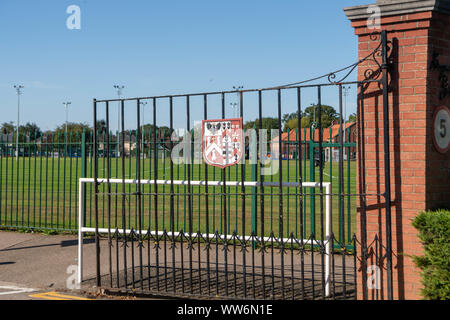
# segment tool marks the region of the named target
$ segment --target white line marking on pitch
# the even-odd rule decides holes
[[[36,289],[28,288],[22,288],[15,286],[0,286],[0,290],[11,290],[13,291],[0,292],[0,295],[8,295],[15,294],[32,292],[37,291]]]

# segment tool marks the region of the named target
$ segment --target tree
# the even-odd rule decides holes
[[[27,123],[24,125],[19,126],[19,142],[25,142],[31,140],[33,140],[39,138],[42,134],[42,132],[40,128],[34,123]],[[10,123],[3,123],[3,124],[0,130],[2,134],[7,134],[11,136],[10,140],[11,139],[15,141],[16,137],[16,127],[13,122],[8,122]]]
[[[303,128],[307,128],[311,126],[315,119],[318,126],[318,122],[319,105],[312,105],[306,108],[302,113],[301,126]],[[322,128],[327,128],[331,126],[334,120],[337,120],[339,117],[336,111],[333,107],[326,105],[321,105],[322,121]],[[285,132],[298,128],[298,115],[297,111],[292,113],[283,115],[282,120],[284,124],[283,132]]]
[[[278,119],[276,118],[269,117],[265,117],[261,119],[262,121],[262,128],[259,129],[266,129],[270,131],[272,129],[279,129]],[[253,121],[249,121],[244,124],[244,129],[248,129],[259,128],[259,119],[257,119]]]
[[[270,142],[271,138],[271,130],[275,130],[280,129],[278,121],[278,118],[266,117],[265,117],[261,119],[262,121],[262,128],[259,128],[259,119],[257,119],[253,121],[249,121],[244,124],[244,130],[251,129],[256,129],[257,135],[259,138],[259,130],[257,129],[266,129],[267,131],[267,137]]]
[[[294,130],[298,128],[298,120],[297,118],[293,118],[286,122],[286,123],[283,131],[286,132],[289,130]],[[302,117],[301,122],[301,128],[305,128],[310,127],[311,123],[311,119],[308,117]]]
[[[10,134],[14,132],[15,130],[15,126],[13,122],[5,122],[4,124],[3,122],[1,129],[1,133],[6,134]]]
[[[91,137],[93,129],[88,124],[84,123],[73,123],[69,122],[68,124],[67,122],[67,132],[68,138],[69,140],[72,136],[72,139],[80,139],[84,129],[86,132],[86,138],[89,140]],[[65,140],[66,124],[65,124],[58,126],[53,133],[52,132],[53,137],[52,141],[57,142],[64,142]]]
[[[105,134],[107,133],[107,129],[106,122],[105,120],[98,120],[96,123],[97,130],[98,134],[103,135],[101,134]]]
[[[297,119],[297,112],[293,112],[293,113],[284,114],[282,117],[282,124],[285,125],[286,125],[286,123],[292,120]]]
[[[348,122],[356,122],[357,120],[357,115],[354,113],[350,115],[348,119]]]
[[[19,138],[20,140],[20,136],[28,136],[30,140],[33,140],[38,138],[41,137],[42,133],[41,129],[34,123],[25,123],[27,124],[23,126],[19,126],[19,134],[20,134]]]
[[[327,128],[331,126],[334,120],[336,120],[339,118],[338,114],[335,109],[331,106],[325,105],[321,105],[321,127],[323,128]],[[318,127],[319,121],[318,117],[319,115],[319,106],[317,105],[310,105],[312,106],[306,108],[303,115],[311,119],[316,122]]]

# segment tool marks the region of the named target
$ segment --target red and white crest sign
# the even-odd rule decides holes
[[[244,145],[243,134],[243,122],[241,117],[237,119],[205,120],[202,123],[202,148],[203,158],[207,164],[223,168],[239,163],[243,156]]]

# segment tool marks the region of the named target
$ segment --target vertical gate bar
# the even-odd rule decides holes
[[[131,152],[132,138],[132,133],[130,129],[128,131],[129,146],[128,163],[128,172],[127,177],[128,175],[131,179],[132,173],[132,165],[131,167],[132,162],[131,160],[132,156]],[[128,184],[128,195],[129,193],[128,202],[128,222],[129,228],[132,228],[133,226],[131,220],[131,196],[132,192],[131,188],[131,184]]]
[[[332,272],[331,270],[332,278],[332,297],[335,301],[336,299],[336,283],[335,264],[335,256],[333,253],[331,256],[331,266]],[[329,240],[330,242],[331,240],[331,250],[335,249],[334,248],[334,234],[335,233],[331,232],[331,236]],[[345,267],[344,269],[343,268],[345,274]],[[345,293],[345,288],[344,291]]]
[[[291,261],[291,295],[292,293],[291,299],[294,300],[295,298],[294,279],[294,234],[295,233],[291,232],[290,237],[291,241],[290,245]]]
[[[299,179],[300,187],[299,185],[300,197],[300,241],[301,245],[300,250],[300,256],[301,278],[301,299],[304,299],[305,295],[305,284],[304,261],[304,243],[305,235],[304,231],[303,202],[303,180],[302,159],[303,153],[302,149],[301,138],[302,133],[301,126],[302,115],[301,100],[301,89],[300,86],[297,90],[297,104],[298,122],[297,124],[298,128],[297,145],[298,149],[297,153],[298,155],[299,175]],[[306,139],[306,131],[304,131],[304,136]],[[304,144],[306,149],[306,142],[305,144]]]
[[[210,272],[210,241],[209,234],[210,230],[209,223],[209,200],[208,177],[208,166],[205,162],[204,166],[205,182],[205,209],[206,217],[205,215],[206,231],[206,242],[207,276],[207,281],[208,295],[211,295]],[[208,97],[205,93],[204,97],[204,120],[208,120]],[[203,126],[202,129],[203,132]],[[215,207],[215,201],[214,204]]]
[[[319,173],[320,195],[320,228],[321,233],[320,237],[321,243],[321,247],[320,251],[321,257],[321,269],[322,291],[322,298],[325,299],[325,268],[324,264],[325,262],[323,249],[324,241],[324,232],[323,199],[323,148],[323,139],[322,116],[321,93],[321,86],[318,86],[318,115],[319,139]]]
[[[219,271],[218,267],[219,261],[218,263],[219,255],[218,249],[219,243],[219,234],[217,230],[215,232],[215,262],[216,280],[216,296],[219,296]]]
[[[294,181],[297,182],[299,179],[299,164],[297,160],[298,160],[299,155],[300,141],[298,137],[300,133],[301,136],[301,131],[300,127],[299,127],[295,129],[295,138],[294,145],[296,150],[294,151],[296,155],[294,159],[295,171],[295,177]],[[296,194],[294,197],[295,209],[295,238],[298,239],[299,211],[299,207],[298,203],[297,198],[300,193],[297,187],[294,189]],[[297,112],[297,117],[300,118],[300,117]],[[300,201],[302,201],[301,198],[300,196]],[[301,169],[301,164],[300,166],[300,171]]]
[[[278,157],[279,165],[279,234],[281,245],[281,288],[282,300],[285,296],[284,287],[284,243],[283,238],[284,234],[283,229],[283,191],[282,189],[283,185],[282,156],[282,128],[281,119],[282,113],[281,115],[282,108],[281,103],[282,105],[281,98],[281,89],[278,89],[278,120],[279,134],[278,138],[279,146],[279,153]]]
[[[130,234],[131,242],[131,285],[133,292],[135,289],[135,258],[134,260],[135,254],[134,255],[135,250],[134,246],[135,238],[135,231],[134,226],[131,226]],[[130,156],[131,158],[131,153]]]
[[[8,140],[9,142],[9,136],[7,132],[6,135],[6,145],[5,150],[6,148],[5,157],[6,161],[5,162],[5,177],[6,175],[5,184],[5,209],[4,213],[5,217],[5,225],[7,225],[8,215],[8,173],[9,173],[8,169],[9,149],[9,145]],[[42,171],[43,170],[39,171],[42,172]],[[42,181],[42,179],[39,180]]]
[[[110,162],[110,131],[109,125],[110,121],[109,116],[109,101],[107,101],[106,104],[106,145],[107,161],[106,165],[107,193],[107,206],[108,240],[108,249],[109,271],[109,275],[110,285],[112,288],[113,284],[112,263],[112,251],[111,228],[111,190],[110,177],[111,173]]]
[[[81,139],[81,177],[84,178],[87,176],[87,171],[86,150],[86,129],[84,128],[82,132]],[[81,192],[82,192],[83,212],[82,210],[84,224],[85,222],[86,224],[86,185]],[[41,154],[40,160],[41,160],[40,169],[40,190],[41,190],[42,166],[42,156]],[[41,216],[41,204],[40,202],[40,207],[39,216]],[[39,200],[41,203],[41,192],[40,193],[40,200]],[[42,154],[42,145],[41,147],[41,152]]]
[[[103,127],[101,132],[103,149],[102,158],[102,167],[101,172],[105,172],[104,171],[106,167],[105,163],[106,159],[105,154],[105,141],[106,141],[105,137],[106,133],[104,129]],[[105,226],[105,198],[108,198],[103,195],[102,198],[102,228],[106,227]],[[102,192],[105,193],[105,189],[107,189],[107,184],[105,187],[105,184],[102,184]]]
[[[361,228],[361,256],[362,282],[363,298],[365,301],[368,297],[366,260],[367,258],[367,239],[366,216],[366,191],[365,168],[365,130],[364,107],[364,89],[363,85],[359,84],[358,107],[358,111],[359,113],[357,118],[358,122],[358,133],[359,137],[358,142],[358,154],[360,173],[359,172],[360,180],[360,198],[361,214],[360,218]]]
[[[54,227],[53,226],[54,216],[54,175],[55,171],[54,164],[54,158],[55,150],[54,152],[55,145],[57,150],[58,150],[58,148],[59,132],[56,136],[56,142],[52,140],[51,161],[51,170],[52,168],[51,177],[51,185],[50,206],[50,228]],[[57,199],[57,223],[58,221],[58,213],[59,199]],[[58,171],[58,176],[59,174],[59,169]],[[59,158],[58,161],[59,163]]]
[[[73,142],[73,135],[71,131],[69,141],[69,182],[70,180],[69,187],[69,210],[68,215],[69,213],[69,220],[68,218],[69,224],[69,229],[71,229],[72,209],[72,188],[73,170],[72,166]]]
[[[153,141],[152,137],[152,133],[155,129],[150,126],[148,138],[149,142],[149,168],[149,172],[148,176],[150,181],[152,175],[152,156],[153,158],[152,151]],[[152,197],[153,196],[149,195],[148,200],[149,213],[148,218],[148,228],[150,231],[152,226],[151,211],[151,203]],[[151,184],[150,186],[149,184],[149,192],[151,195],[152,188]],[[150,234],[147,235],[150,236]]]
[[[390,144],[389,129],[389,112],[388,79],[388,58],[387,35],[386,29],[381,32],[382,50],[382,78],[383,104],[383,117],[384,139],[384,154],[385,176],[385,191],[384,195],[386,204],[385,203],[386,243],[387,273],[388,301],[393,299],[392,270],[392,257],[391,212],[391,197],[390,174],[390,149],[389,142]]]
[[[15,206],[14,210],[15,214],[15,221],[14,226],[19,226],[19,197],[18,199],[19,191],[19,184],[20,178],[19,180],[20,170],[20,162],[18,157],[20,156],[20,144],[17,150],[16,148],[16,150],[17,156],[15,160],[16,164],[16,168],[15,173],[16,174],[15,181]],[[19,141],[20,139],[20,132],[19,134]]]
[[[275,236],[273,231],[271,231],[270,239],[271,255],[271,282],[272,296],[272,300],[276,299],[275,298],[275,279],[274,268],[275,270],[274,263],[274,240]]]
[[[351,174],[350,159],[350,153],[351,149],[349,146],[347,149],[347,195],[348,193],[347,200],[347,227],[348,237],[348,241],[350,244],[352,240],[351,235],[351,195],[350,197],[351,191],[351,179],[350,172]],[[350,128],[349,127],[347,134],[347,138],[348,136],[350,140]],[[345,209],[345,205],[344,203],[344,207]]]
[[[93,135],[94,169],[94,199],[95,221],[95,233],[96,255],[96,283],[98,288],[102,287],[101,286],[101,282],[100,259],[100,240],[98,228],[98,177],[97,156],[97,103],[95,98],[93,102],[94,110],[94,128]]]
[[[13,225],[13,216],[14,198],[14,160],[12,156],[11,157],[11,186],[10,209],[10,224]],[[11,149],[13,148],[12,146]],[[46,205],[47,207],[47,204]],[[46,219],[45,220],[46,222]]]
[[[146,233],[147,241],[147,269],[148,285],[148,289],[150,292],[151,288],[151,232],[150,225],[147,230],[147,235]],[[150,221],[151,213],[151,208],[149,205],[149,219]],[[151,194],[151,189],[151,185],[149,185],[149,193]],[[151,167],[151,162],[149,163],[149,167]],[[149,199],[151,199],[151,196],[150,194]],[[151,147],[151,142],[150,145]],[[151,157],[150,160],[151,161]]]
[[[21,191],[22,197],[22,209],[21,207],[22,213],[22,221],[21,225],[24,225],[24,217],[25,197],[25,173],[25,167],[26,169],[25,162],[27,148],[26,137],[27,137],[26,133],[24,133],[23,138],[24,139],[23,146],[23,151],[24,149],[22,160],[22,193]]]
[[[146,158],[145,145],[146,147],[145,138],[145,122],[144,117],[145,109],[143,106],[142,113],[142,119],[143,117],[141,131],[142,138],[141,136],[142,144],[142,148],[141,150],[142,158],[141,171],[142,169],[141,176],[144,180],[145,178],[145,164]],[[141,198],[141,207],[142,209],[145,205],[145,196]],[[141,217],[143,225],[142,226],[145,230],[145,223],[144,218],[145,214]],[[142,190],[145,194],[146,190],[145,192],[146,185],[144,185]]]
[[[116,133],[116,144],[117,144],[115,156],[116,161],[115,162],[115,177],[119,179],[119,164],[120,144],[120,127],[118,127]],[[114,198],[115,198],[115,222],[114,224],[117,229],[118,227],[118,202],[119,184],[115,184],[115,192],[116,194]],[[118,110],[120,113],[120,102],[118,105]],[[118,255],[116,259],[119,259]]]
[[[154,197],[154,203],[155,225],[155,238],[156,262],[155,260],[156,266],[156,281],[157,291],[161,290],[159,286],[160,285],[159,276],[159,238],[158,233],[159,229],[158,222],[158,186],[157,182],[158,176],[158,155],[157,136],[157,132],[156,125],[157,121],[156,116],[156,100],[154,97],[153,102],[153,125],[154,133],[153,137],[154,147],[154,191],[155,194]]]
[[[66,203],[65,204],[66,197],[66,183],[67,155],[67,141],[68,137],[66,132],[64,133],[65,139],[65,145],[63,161],[63,195],[62,204],[63,202],[62,209],[62,215],[63,213],[62,220],[62,224],[63,230],[65,227],[65,223]],[[58,184],[59,186],[59,182],[58,180]],[[58,197],[59,199],[59,194]]]
[[[59,225],[60,217],[60,209],[59,211],[60,203],[60,186],[59,182],[60,176],[60,166],[61,160],[60,156],[61,150],[61,133],[58,133],[56,142],[53,146],[52,159],[52,166],[54,165],[55,157],[57,154],[57,163],[56,168],[57,166],[56,189],[56,227],[60,226]],[[54,191],[54,187],[55,181],[53,173],[52,174],[52,209],[53,209],[53,200],[55,196]],[[53,229],[54,224],[53,217],[52,218],[51,225]],[[56,147],[56,153],[54,151],[55,145]],[[52,210],[52,214],[53,214],[53,210]]]
[[[33,190],[33,227],[36,227],[36,210],[38,206],[36,202],[36,192],[37,172],[37,156],[38,152],[37,137],[37,132],[35,132],[34,145],[34,171]],[[42,141],[42,133],[40,137]],[[0,211],[1,209],[1,204],[0,206]]]
[[[126,169],[125,164],[125,132],[124,109],[124,100],[121,100],[121,134],[122,146],[121,144],[122,149],[120,153],[121,155],[122,177],[122,217],[123,239],[123,249],[124,281],[124,285],[126,289],[128,287],[127,278],[127,252],[126,247],[127,249],[126,225],[126,193],[125,174]]]
[[[93,155],[92,149],[93,147],[93,142],[89,142],[91,143],[88,143],[88,148],[89,170],[89,174],[91,178],[93,175],[93,167],[92,163]],[[89,184],[89,226],[92,226],[92,214],[93,210],[92,207],[92,203],[93,195],[92,197],[93,188],[92,184]],[[92,135],[91,140],[93,136],[94,135]],[[90,148],[89,146],[90,144]]]
[[[242,212],[242,230],[243,248],[242,252],[243,266],[243,286],[244,286],[243,290],[244,298],[248,297],[247,296],[247,290],[246,285],[247,287],[246,274],[246,243],[245,230],[246,226],[245,203],[245,184],[244,186],[245,180],[245,166],[246,162],[245,155],[245,137],[244,139],[244,144],[242,147],[244,148],[243,157],[241,161],[241,190]],[[240,91],[240,116],[243,122],[244,115],[243,108],[244,110],[243,101],[243,93],[244,92]],[[243,132],[242,135],[244,137]]]
[[[188,158],[187,169],[187,175],[188,183],[187,187],[188,197],[188,217],[189,221],[188,223],[189,241],[188,245],[189,251],[189,281],[190,293],[193,293],[193,286],[192,288],[193,280],[193,271],[192,248],[192,207],[191,184],[191,161],[192,157]],[[187,131],[189,134],[188,136],[190,137],[190,96],[187,94],[186,99]],[[192,141],[189,137],[189,146],[192,147]]]
[[[287,132],[286,150],[284,151],[286,159],[287,159],[286,166],[287,182],[290,182],[290,137],[291,131],[288,127]],[[286,228],[287,238],[289,238],[290,226],[290,194],[291,190],[288,186],[286,194],[287,192],[286,199],[287,197],[286,206]],[[283,146],[281,146],[281,149],[283,153]],[[284,235],[281,236],[284,237]],[[281,127],[280,130],[282,129]]]
[[[3,138],[4,134],[2,133],[1,132],[0,139],[0,224],[2,224],[2,192],[3,182],[3,178],[5,175],[3,173],[3,153],[4,145]],[[36,173],[36,166],[34,172]]]
[[[223,222],[223,226],[224,244],[224,260],[225,266],[224,264],[225,270],[225,295],[228,296],[228,245],[227,214],[227,203],[226,190],[227,192],[226,185],[226,173],[225,169],[221,169],[222,173],[222,195],[223,213],[222,211],[223,219],[222,217]],[[225,119],[225,94],[222,92],[221,96],[222,100],[222,119]]]
[[[163,167],[162,174],[162,179],[166,181],[165,170],[166,166],[165,165],[165,144],[164,142],[165,132],[164,128],[162,128],[158,130],[159,135],[158,142],[159,145],[158,149],[159,151],[159,148],[162,148],[162,169]],[[165,230],[166,228],[165,213],[165,209],[166,195],[165,197],[166,191],[166,186],[164,183],[162,186],[163,191],[162,194],[162,224],[163,228],[161,229]]]
[[[352,241],[353,245],[353,276],[355,289],[354,290],[354,299],[357,300],[358,298],[357,291],[358,293],[357,280],[357,241],[356,236],[354,233]]]
[[[260,218],[261,250],[260,248],[261,256],[261,262],[262,284],[262,299],[265,299],[265,262],[264,258],[265,248],[264,236],[265,230],[264,226],[265,224],[265,217],[264,212],[265,208],[264,203],[264,180],[262,160],[263,155],[262,152],[263,148],[262,143],[263,142],[262,135],[263,128],[262,121],[262,92],[260,89],[258,92],[258,100],[259,122],[258,126],[259,132],[259,156],[260,172],[259,176],[260,180]]]
[[[49,146],[48,133],[47,134],[45,155],[46,158],[45,163],[45,193],[44,191],[45,199],[44,219],[44,227],[47,227],[47,219],[48,201],[47,197],[48,191],[48,155],[49,151],[48,150]],[[53,138],[52,134],[51,137],[52,138]],[[12,166],[13,168],[13,164],[12,162]],[[12,205],[12,200],[11,203]]]
[[[235,229],[232,234],[233,255],[233,276],[234,292],[234,296],[237,297],[237,279],[236,260],[236,247],[237,233]]]
[[[303,168],[302,168],[304,175],[305,173],[305,178],[302,180],[306,180],[313,181],[310,179],[308,179],[307,174],[308,174],[307,169],[308,146],[307,139],[306,141],[307,132],[307,128],[303,128],[303,143],[302,141],[303,147]],[[306,221],[307,215],[307,208],[306,203],[303,207],[303,217],[304,235],[306,235],[306,229],[307,225]],[[306,196],[302,196],[304,201]],[[302,188],[302,192],[306,189]],[[301,138],[301,133],[300,136]]]
[[[340,226],[339,231],[339,242],[341,250],[344,250],[342,256],[342,268],[343,294],[344,300],[346,297],[346,273],[345,252],[346,248],[345,237],[345,232],[344,209],[344,175],[343,171],[344,159],[343,155],[344,147],[344,138],[342,130],[343,116],[342,117],[343,107],[343,96],[342,85],[339,85],[339,107],[340,121],[339,138],[340,142],[339,159],[339,222]]]
[[[173,162],[171,158],[170,163],[170,182],[171,180],[170,189],[170,222],[171,226],[170,227],[172,235],[171,240],[172,267],[172,272],[173,292],[177,291],[176,290],[176,283],[175,248],[175,232],[174,209],[174,173]],[[170,135],[173,131],[173,97],[169,97],[169,117]],[[170,149],[172,153],[173,147],[173,141],[171,137],[170,142]]]
[[[140,99],[137,99],[137,131],[136,135],[137,141],[136,146],[137,144],[137,173],[138,191],[137,189],[138,197],[138,231],[139,261],[140,283],[141,291],[143,288],[143,254],[142,250],[143,246],[142,233],[142,201],[141,178],[141,137],[142,139],[140,120],[141,116],[140,111],[140,103],[141,105]],[[109,146],[109,139],[108,144]],[[109,157],[109,151],[108,154]]]

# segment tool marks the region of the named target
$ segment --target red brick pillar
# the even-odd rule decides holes
[[[439,78],[440,70],[431,68],[434,52],[439,53],[439,64],[450,64],[450,0],[432,1],[378,0],[377,7],[361,6],[344,9],[359,40],[359,59],[365,58],[380,43],[372,40],[370,34],[386,29],[390,50],[390,91],[389,96],[391,188],[393,275],[393,299],[421,299],[421,284],[419,271],[415,266],[411,257],[422,253],[422,247],[411,223],[420,211],[442,207],[450,207],[450,152],[443,154],[439,153],[433,143],[433,115],[436,109],[443,104],[450,108],[450,90],[446,96],[445,84]],[[364,139],[366,166],[366,193],[384,193],[383,97],[377,84],[371,84],[364,94],[364,123],[365,135]],[[368,249],[378,250],[378,260],[368,259],[381,268],[381,289],[369,289],[367,299],[387,299],[387,286],[386,261],[383,257],[386,244],[384,198],[380,196],[367,196],[367,241],[373,245]],[[360,66],[358,72],[358,81],[364,80],[366,69],[375,67],[373,63],[367,62]],[[362,276],[358,276],[358,297],[363,299]],[[361,239],[360,210],[358,210],[358,239]],[[379,242],[377,247],[373,242],[376,236]],[[379,22],[379,28],[375,29],[373,23]],[[374,15],[381,12],[378,22]]]

